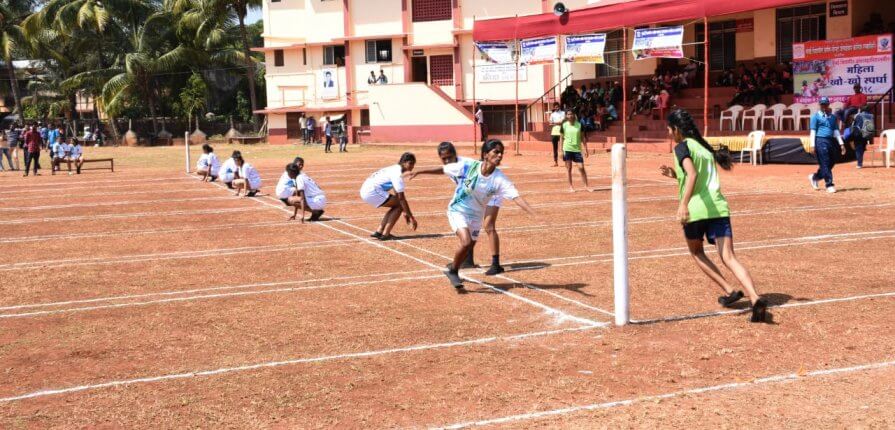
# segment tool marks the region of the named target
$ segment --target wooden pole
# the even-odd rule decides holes
[[[708,136],[709,125],[708,122],[708,112],[709,104],[708,100],[709,90],[709,74],[710,64],[709,41],[709,30],[707,18],[705,16],[703,21],[704,27],[704,59],[703,57],[704,65],[704,110],[703,117],[704,127],[703,136]]]
[[[622,89],[623,97],[622,101],[623,105],[622,110],[623,118],[623,122],[622,126],[623,130],[623,139],[622,143],[627,144],[627,67],[627,29],[623,26],[623,45],[621,54],[623,55],[622,68]]]

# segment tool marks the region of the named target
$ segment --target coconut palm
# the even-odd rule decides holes
[[[26,45],[26,39],[20,26],[21,22],[31,11],[33,0],[3,0],[0,4],[0,56],[6,66],[12,94],[15,102],[14,112],[21,116],[21,100],[18,87],[18,83],[13,62],[15,53],[22,50]]]

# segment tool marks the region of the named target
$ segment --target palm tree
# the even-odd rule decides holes
[[[13,60],[14,54],[25,46],[25,38],[20,26],[21,22],[31,11],[33,4],[33,0],[4,0],[0,5],[0,55],[6,66],[12,94],[15,102],[14,112],[21,117],[22,112],[21,107],[21,100]]]

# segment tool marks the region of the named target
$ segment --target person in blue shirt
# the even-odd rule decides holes
[[[845,155],[845,145],[839,130],[838,118],[832,112],[830,108],[830,101],[826,96],[819,99],[820,109],[811,116],[809,142],[816,155],[819,167],[816,173],[810,174],[808,178],[813,189],[819,190],[819,181],[823,179],[828,193],[835,193],[836,191],[833,180],[832,171],[837,155],[837,143],[842,154]]]
[[[332,130],[332,120],[328,115],[326,118],[326,122],[324,126],[325,144],[325,153],[331,153],[332,137],[333,139]]]
[[[860,169],[863,167],[863,160],[867,145],[872,141],[875,131],[874,122],[874,118],[867,105],[863,105],[858,108],[858,112],[855,116],[851,127],[846,131],[851,133],[851,139],[845,138],[846,142],[850,140],[854,148],[857,162],[857,168]]]

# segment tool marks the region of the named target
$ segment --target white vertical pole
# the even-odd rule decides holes
[[[613,255],[614,269],[613,273],[614,285],[614,306],[615,324],[620,327],[629,323],[629,287],[627,225],[627,189],[626,166],[626,151],[625,144],[613,144],[611,151],[612,202],[613,248]]]
[[[184,135],[185,157],[185,170],[188,175],[190,173],[191,165],[190,156],[189,137],[189,133],[187,130]]]

